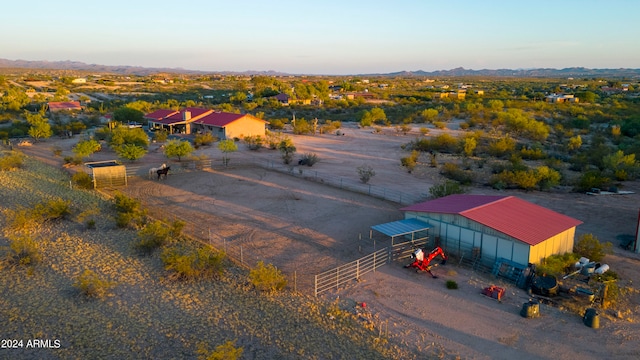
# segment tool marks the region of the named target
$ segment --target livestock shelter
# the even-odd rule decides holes
[[[525,267],[530,263],[537,264],[548,256],[573,251],[576,226],[583,222],[513,196],[464,195],[452,195],[402,208],[406,219],[417,219],[432,226],[431,234],[437,238],[440,245],[450,254],[456,254],[461,257],[474,258],[481,263],[491,266],[500,260]]]
[[[88,171],[87,171],[92,177],[94,188],[99,188],[123,186],[127,186],[127,180],[126,167],[115,160],[110,160],[108,161],[91,162],[83,164]]]

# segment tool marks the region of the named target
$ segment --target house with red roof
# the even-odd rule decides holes
[[[81,111],[82,107],[79,101],[69,101],[65,102],[48,102],[48,109],[50,113],[65,111],[71,112],[72,111]]]
[[[550,255],[561,254],[573,251],[576,226],[581,225],[581,221],[513,196],[495,196],[462,194],[448,196],[402,208],[406,219],[416,219],[430,225],[430,233],[438,239],[439,244],[448,252],[467,259],[474,258],[484,264],[492,265],[503,259],[526,267],[528,263],[537,264]]]
[[[257,135],[264,136],[266,128],[267,121],[258,118],[248,114],[239,114],[223,112],[219,112],[209,109],[188,107],[184,109],[176,111],[172,110],[157,110],[144,116],[148,123],[151,130],[159,130],[163,129],[167,131],[171,134],[177,133],[182,134],[190,134],[198,132],[209,132],[219,139],[225,139],[240,138]]]

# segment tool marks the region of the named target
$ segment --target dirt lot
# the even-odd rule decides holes
[[[368,240],[370,225],[401,219],[400,205],[246,164],[252,159],[280,161],[278,152],[266,150],[251,153],[240,144],[240,151],[231,154],[231,168],[177,173],[162,181],[141,178],[131,181],[126,192],[143,200],[153,214],[170,219],[177,217],[187,221],[192,235],[226,248],[247,263],[263,260],[275,264],[288,274],[296,273],[295,285],[299,291],[310,293],[313,274],[355,259],[371,251],[374,245]],[[640,342],[640,297],[632,280],[640,279],[640,256],[616,247],[614,255],[607,256],[605,262],[624,279],[621,285],[635,287],[636,291],[621,312],[602,311],[599,330],[584,326],[580,316],[545,304],[541,305],[541,319],[524,319],[519,314],[522,304],[529,299],[524,291],[450,262],[446,266],[437,268],[438,280],[404,269],[400,263],[386,266],[339,291],[323,296],[365,302],[384,330],[405,336],[407,345],[426,350],[441,349],[447,356],[468,359],[552,359],[563,358],[598,359],[603,358],[636,359]],[[377,172],[370,183],[421,196],[427,195],[429,186],[442,179],[435,169],[424,166],[409,174],[399,166],[399,158],[406,155],[399,147],[419,134],[398,135],[392,130],[385,134],[373,134],[370,129],[344,128],[345,135],[299,136],[292,137],[299,153],[315,152],[321,160],[311,168],[321,174],[357,179],[356,167],[367,163]],[[635,234],[639,207],[640,182],[626,183],[624,190],[636,191],[631,195],[591,196],[563,191],[548,193],[509,191],[500,192],[487,188],[472,188],[471,193],[514,195],[584,221],[577,229],[578,234],[591,232],[601,240],[617,243],[616,235]],[[77,139],[52,140],[22,149],[27,153],[59,165],[62,159],[53,157],[50,148],[56,143],[67,154]],[[141,163],[146,167],[157,167],[163,162],[178,167],[175,162],[165,159],[157,145],[152,145],[150,152]],[[481,289],[493,283],[507,287],[506,298],[500,303],[480,294]],[[220,161],[221,153],[213,147],[197,150]],[[114,159],[113,153],[105,151],[94,155],[93,160]],[[444,283],[454,279],[461,287],[457,290],[446,290]]]

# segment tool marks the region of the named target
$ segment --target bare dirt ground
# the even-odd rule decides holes
[[[438,279],[404,269],[401,264],[392,264],[362,277],[360,281],[323,296],[365,302],[382,329],[404,337],[407,345],[431,353],[437,348],[446,358],[481,359],[602,359],[637,359],[640,340],[640,299],[637,282],[640,278],[640,256],[615,246],[615,254],[605,257],[605,262],[624,279],[620,286],[635,288],[621,312],[601,311],[600,329],[592,329],[583,324],[580,315],[542,303],[540,319],[525,319],[518,314],[529,297],[523,290],[450,262],[446,266],[436,268]],[[248,159],[280,161],[279,153],[268,150],[252,152],[240,145],[240,150],[232,154],[230,168],[195,172],[179,172],[162,181],[150,180],[143,177],[131,181],[125,192],[141,199],[154,215],[168,219],[179,218],[186,221],[191,235],[225,248],[248,264],[261,260],[272,263],[291,276],[298,291],[310,293],[314,274],[353,260],[370,252],[375,246],[369,239],[369,229],[372,225],[401,219],[400,205],[249,165]],[[401,168],[399,158],[407,155],[399,146],[418,136],[417,130],[408,135],[399,135],[389,128],[385,134],[373,134],[370,129],[346,127],[343,135],[292,136],[299,154],[310,152],[318,154],[320,161],[311,168],[319,173],[357,179],[356,167],[368,163],[377,171],[370,183],[425,197],[431,185],[442,180],[437,170],[424,166],[409,174]],[[640,182],[625,183],[625,190],[636,191],[631,195],[592,196],[562,191],[548,193],[493,190],[485,187],[472,188],[470,193],[514,195],[583,221],[577,229],[578,234],[592,233],[602,240],[618,244],[617,234],[635,235],[640,201]],[[51,146],[60,146],[67,155],[77,139],[51,140],[22,149],[27,153],[53,164],[61,165],[61,159],[53,156]],[[163,162],[175,167],[180,165],[165,158],[155,143],[145,158],[139,162],[144,167],[157,167]],[[504,301],[498,302],[480,294],[481,289],[493,284],[507,288]],[[221,153],[214,147],[201,149],[197,152],[221,162]],[[115,154],[106,150],[93,156],[93,160],[113,159]],[[457,290],[447,290],[444,283],[453,279],[461,287]],[[379,241],[376,247],[387,245]]]

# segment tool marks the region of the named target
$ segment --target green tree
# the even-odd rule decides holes
[[[582,146],[582,139],[580,135],[577,135],[570,138],[567,146],[568,150],[572,151],[577,150]]]
[[[223,163],[225,167],[228,166],[229,160],[229,154],[238,150],[238,146],[237,145],[233,140],[227,139],[223,140],[218,143],[218,148],[223,154]]]
[[[164,153],[167,158],[177,157],[180,162],[181,158],[187,156],[192,153],[194,149],[191,144],[187,141],[175,140],[170,140],[165,146]]]
[[[144,114],[142,111],[126,106],[124,106],[117,109],[113,112],[113,119],[120,122],[125,123],[130,123],[128,122],[137,123],[143,123],[144,118]]]
[[[424,109],[419,115],[423,118],[425,122],[432,123],[437,119],[439,113],[438,110],[434,109]]]
[[[54,134],[47,118],[45,118],[43,112],[32,113],[25,110],[24,114],[27,122],[30,126],[28,133],[35,141],[39,141],[41,139],[45,139],[50,137]]]
[[[134,161],[139,159],[143,157],[147,153],[147,149],[143,147],[132,144],[124,144],[116,148],[115,151],[119,157],[130,161]]]
[[[463,142],[463,152],[465,156],[472,156],[477,146],[477,141],[475,137],[467,137],[462,140]]]
[[[142,128],[130,128],[123,126],[117,126],[111,133],[108,141],[110,146],[113,148],[126,144],[131,144],[147,148],[149,144],[149,140],[147,135]]]
[[[286,164],[290,164],[297,149],[290,138],[286,138],[282,140],[281,140],[277,147],[278,149],[281,153],[283,161]]]
[[[72,152],[81,158],[85,158],[91,156],[94,152],[100,151],[101,147],[100,143],[95,140],[86,140],[78,142],[72,149]]]

